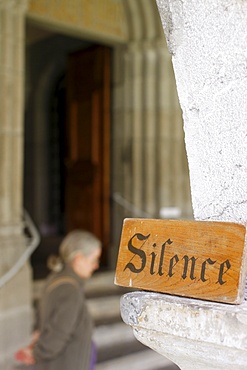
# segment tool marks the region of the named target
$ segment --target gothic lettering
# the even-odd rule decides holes
[[[134,255],[126,266],[125,265],[124,272],[127,268],[131,271],[135,273],[139,273],[145,268],[146,262],[146,256],[145,252],[141,249],[147,240],[150,236],[150,234],[149,234],[146,236],[142,235],[144,234],[137,233],[132,236],[128,243],[128,247],[129,251],[133,253]],[[141,266],[142,267],[138,268],[131,262],[135,255],[139,256],[141,264]],[[136,236],[139,241],[144,241],[140,248],[136,248],[136,247],[132,245],[132,241]]]
[[[169,239],[162,245],[161,252],[159,265],[159,269],[158,273],[161,277],[164,274],[162,270],[164,259],[165,250],[166,246],[166,243],[170,244],[168,245],[172,244],[172,241]]]
[[[180,255],[176,253],[171,256],[171,251],[169,254],[169,248],[174,242],[169,238],[159,247],[156,243],[150,244],[154,250],[149,254],[146,254],[144,246],[149,239],[151,234],[144,235],[140,233],[135,233],[128,242],[128,249],[132,254],[132,256],[124,268],[124,272],[127,268],[132,272],[138,274],[147,269],[146,273],[152,276],[156,274],[165,279],[172,279],[175,274],[177,279],[179,275],[181,280],[195,281],[196,280],[205,283],[209,280],[212,280],[215,275],[215,269],[218,269],[217,278],[213,282],[222,285],[226,283],[226,274],[232,266],[228,259],[223,262],[209,258],[202,260],[194,256],[184,255]],[[214,275],[209,273],[213,271],[209,267],[214,265]],[[173,244],[173,252],[175,248]]]
[[[175,274],[172,271],[176,264],[178,263],[179,259],[177,255],[174,255],[170,260],[169,267],[168,276],[171,277]]]
[[[231,265],[230,261],[228,260],[224,261],[224,262],[220,264],[219,275],[217,283],[219,283],[221,285],[225,284],[226,281],[223,281],[223,275],[230,269]],[[226,270],[225,268],[226,265]]]
[[[202,263],[201,274],[201,281],[206,282],[208,279],[205,278],[206,266],[207,263],[211,265],[215,264],[216,261],[212,261],[209,257],[207,260]]]
[[[187,278],[187,274],[188,270],[189,261],[191,261],[190,278],[191,280],[195,280],[194,272],[195,268],[195,263],[197,259],[198,258],[193,257],[189,258],[186,254],[183,258],[184,260],[184,268],[182,276],[183,279],[185,279]]]
[[[155,274],[154,265],[155,267],[155,262],[157,254],[154,252],[153,252],[150,254],[152,257],[150,269],[150,274],[153,275]]]

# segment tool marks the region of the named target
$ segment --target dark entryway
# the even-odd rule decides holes
[[[25,206],[39,229],[41,236],[41,244],[34,253],[31,260],[34,272],[34,278],[40,278],[46,275],[45,261],[51,253],[57,252],[60,241],[67,232],[76,228],[82,228],[93,232],[102,240],[103,244],[102,266],[107,266],[107,251],[109,243],[109,226],[110,222],[109,207],[110,167],[110,48],[99,45],[95,45],[73,38],[53,34],[28,46],[27,55],[27,73],[28,77],[26,107],[25,152],[25,171],[24,192]]]
[[[67,231],[77,228],[82,228],[90,231],[100,238],[104,247],[102,258],[106,261],[107,248],[109,241],[109,148],[110,94],[110,49],[100,46],[95,46],[88,49],[74,53],[69,56],[67,75],[67,109],[65,165],[65,226]]]

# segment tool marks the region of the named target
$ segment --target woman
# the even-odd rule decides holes
[[[59,249],[59,257],[49,259],[48,264],[54,272],[48,279],[44,291],[40,306],[40,313],[39,334],[35,333],[33,342],[29,347],[18,352],[16,357],[26,364],[35,364],[35,370],[89,370],[93,369],[93,364],[95,355],[92,343],[92,321],[86,306],[83,288],[84,283],[99,266],[99,260],[101,253],[101,242],[92,234],[85,231],[76,230],[68,234],[62,242]]]

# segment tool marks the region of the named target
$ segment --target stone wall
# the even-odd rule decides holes
[[[23,104],[24,96],[23,92],[24,70],[24,21],[27,2],[3,0],[0,3],[0,80],[0,178],[0,251],[1,255],[0,264],[0,278],[8,272],[14,265],[25,249],[26,241],[23,232],[22,186],[23,174]],[[0,347],[0,368],[8,369],[4,364],[8,357],[26,340],[30,330],[31,322],[31,279],[29,266],[27,263],[12,280],[0,287],[0,330],[1,334]]]
[[[157,0],[174,66],[179,97],[183,112],[186,146],[190,170],[192,199],[195,218],[203,220],[216,220],[246,222],[247,216],[247,164],[246,159],[247,137],[247,111],[246,107],[247,71],[246,46],[247,42],[246,26],[247,8],[247,2],[237,0],[226,3],[222,0],[216,0],[208,2],[195,0],[181,2]]]

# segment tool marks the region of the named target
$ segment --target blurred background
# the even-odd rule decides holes
[[[125,291],[114,286],[114,276],[123,219],[127,217],[143,218],[187,219],[192,218],[192,212],[188,172],[181,112],[178,100],[172,66],[155,0],[33,0],[13,1],[3,0],[0,5],[1,21],[0,27],[1,129],[0,172],[0,234],[2,254],[0,265],[0,314],[0,332],[4,334],[0,343],[0,351],[8,358],[28,334],[35,322],[35,308],[38,302],[43,281],[47,274],[46,261],[49,254],[57,252],[60,241],[67,232],[76,228],[88,229],[103,241],[103,253],[100,270],[87,290],[98,327],[98,339],[103,329],[115,334],[109,346],[112,351],[102,350],[101,363],[131,353],[133,348],[143,351],[128,330],[126,350],[122,343],[113,350],[113,342],[125,336],[120,331],[119,297]],[[165,368],[150,360],[151,364],[147,369],[154,370]],[[129,368],[146,370],[138,359],[139,367]],[[122,370],[119,363],[111,368]],[[15,330],[10,335],[12,324]]]
[[[128,217],[171,218],[191,218],[191,207],[187,161],[184,146],[184,137],[181,114],[177,96],[170,55],[167,49],[162,27],[155,0],[91,1],[57,1],[51,2],[36,0],[30,2],[26,23],[26,39],[24,152],[24,207],[32,217],[41,235],[41,244],[31,260],[36,278],[40,273],[39,266],[48,251],[58,244],[59,238],[72,229],[79,227],[92,231],[103,241],[104,249],[102,267],[114,268],[123,218]]]

